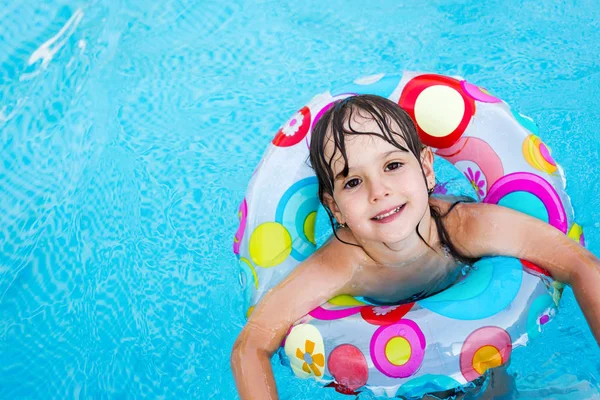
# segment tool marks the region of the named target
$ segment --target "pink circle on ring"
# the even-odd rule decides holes
[[[394,378],[405,378],[410,376],[417,372],[423,361],[425,352],[426,340],[421,330],[416,323],[411,320],[403,319],[394,324],[380,327],[376,330],[371,339],[370,346],[371,357],[377,369],[385,375]],[[395,337],[401,337],[407,340],[411,347],[411,355],[408,361],[403,365],[398,366],[391,363],[386,357],[385,350],[387,343]]]
[[[460,161],[470,161],[478,165],[485,178],[487,192],[493,184],[504,175],[504,168],[501,160],[489,144],[484,140],[474,137],[463,137],[452,146],[444,149],[436,149],[435,154],[442,157],[454,165]],[[468,171],[460,171],[465,173]]]
[[[503,197],[511,193],[519,191],[524,191],[532,194],[539,198],[543,203],[548,213],[548,223],[557,228],[566,234],[567,232],[567,219],[563,204],[559,196],[553,186],[544,179],[534,174],[522,172],[505,175],[492,186],[483,202],[490,204],[498,204]]]
[[[467,381],[472,381],[481,376],[475,369],[473,365],[473,360],[478,350],[486,346],[494,346],[501,355],[502,364],[506,363],[510,357],[512,349],[512,341],[508,332],[500,327],[492,326],[487,326],[478,329],[469,335],[465,340],[461,349],[459,361],[461,373]]]
[[[311,317],[321,320],[335,320],[345,318],[352,315],[359,313],[363,306],[353,307],[335,310],[329,310],[319,306],[311,311],[309,314]]]
[[[482,91],[480,87],[463,80],[460,83],[463,89],[469,96],[475,100],[487,103],[497,103],[502,101],[498,98]]]
[[[317,122],[323,115],[326,112],[334,105],[335,101],[333,101],[329,103],[318,112],[314,118],[313,121],[311,128],[311,135],[307,135],[305,138],[306,146],[310,149],[309,137],[312,136],[312,132],[313,132]]]
[[[240,224],[237,231],[236,230],[235,239],[233,245],[233,250],[235,254],[239,254],[239,251],[246,226],[247,212],[248,212],[246,199],[244,198],[239,208],[238,213],[241,214],[240,219]]]
[[[333,101],[329,103],[318,112],[315,117],[312,124],[311,129],[312,130],[314,130],[315,126],[318,121],[323,115],[326,112],[334,105],[335,101]]]
[[[306,146],[310,149],[309,137],[312,136],[312,132],[313,132],[317,122],[337,101],[342,100],[348,97],[350,97],[356,95],[351,93],[349,94],[343,94],[342,97],[337,98],[333,100],[322,108],[316,115],[313,120],[311,127],[311,135],[307,135],[305,138]]]
[[[541,156],[550,164],[553,166],[556,166],[556,164],[551,155],[547,147],[544,143],[540,143],[539,148]]]

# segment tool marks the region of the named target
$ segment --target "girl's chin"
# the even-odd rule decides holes
[[[361,232],[355,229],[351,231],[358,242],[364,245],[370,244],[373,245],[382,244],[389,248],[395,248],[402,249],[406,244],[406,239],[416,232],[414,231],[410,232],[403,229],[400,231],[396,228],[389,227],[389,232]]]
[[[397,231],[393,234],[389,234],[384,237],[380,237],[380,243],[385,244],[388,248],[393,249],[399,250],[406,247],[407,243],[412,242],[412,239],[420,240],[416,233],[416,229],[409,231],[404,229],[401,231]]]
[[[391,240],[383,241],[383,244],[388,248],[392,250],[397,251],[402,250],[406,245],[405,238],[396,238]]]

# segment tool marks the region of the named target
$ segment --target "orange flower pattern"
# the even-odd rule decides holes
[[[303,361],[302,370],[310,375],[311,372],[317,377],[322,377],[322,372],[319,367],[323,368],[325,361],[324,354],[320,353],[313,354],[315,347],[315,343],[307,339],[305,342],[305,347],[304,351],[298,347],[296,350],[296,357],[302,361]]]

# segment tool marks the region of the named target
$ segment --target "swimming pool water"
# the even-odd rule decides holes
[[[407,69],[461,75],[490,89],[539,124],[541,134],[566,172],[569,192],[591,251],[600,255],[600,184],[597,180],[600,70],[600,12],[594,0],[510,0],[502,1],[432,0],[425,2],[380,1],[370,6],[358,1],[303,2],[249,1],[28,1],[0,1],[0,323],[0,398],[237,398],[228,362],[230,349],[244,323],[238,269],[231,245],[238,221],[236,213],[247,182],[271,137],[285,120],[316,93],[360,76]],[[600,352],[569,289],[557,317],[531,346],[515,350],[509,372],[515,375],[520,398],[585,399],[600,398]],[[273,363],[281,399],[346,398],[313,382],[297,380],[274,359]]]

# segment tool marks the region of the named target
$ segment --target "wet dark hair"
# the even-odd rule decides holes
[[[367,135],[379,137],[402,151],[411,152],[419,161],[421,152],[426,146],[421,142],[414,123],[408,114],[395,103],[383,97],[372,95],[357,95],[335,102],[332,107],[325,112],[316,124],[312,132],[309,156],[310,164],[314,170],[318,180],[318,196],[328,214],[333,231],[337,239],[346,244],[357,246],[357,244],[345,242],[338,237],[337,230],[340,226],[335,220],[332,212],[324,202],[325,193],[333,197],[335,179],[332,167],[333,161],[338,153],[343,157],[344,167],[341,172],[344,176],[348,176],[349,170],[345,144],[346,135]],[[435,222],[441,244],[446,246],[455,260],[465,264],[473,264],[477,259],[470,258],[460,253],[452,243],[443,221],[456,205],[467,200],[459,200],[452,204],[447,213],[443,215],[437,207],[430,206],[431,214]],[[355,113],[365,118],[369,118],[376,122],[381,133],[356,131],[352,126],[353,117]],[[330,157],[326,157],[324,149],[327,141],[333,141],[335,149]],[[417,226],[416,231],[420,239],[430,248],[435,251],[420,234]],[[396,139],[396,134],[404,140],[406,147],[399,143]],[[392,122],[400,128],[398,132],[392,129]],[[422,178],[426,181],[425,173],[421,164]]]

